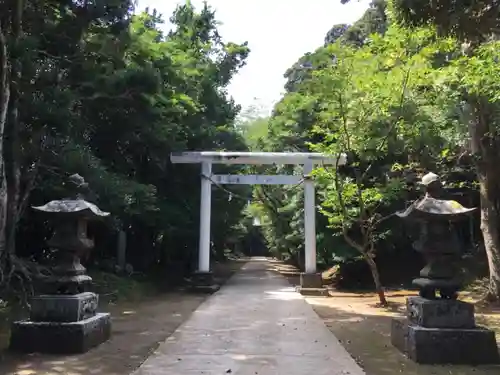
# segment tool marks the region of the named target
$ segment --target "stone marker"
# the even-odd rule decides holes
[[[437,175],[430,173],[422,178],[422,184],[426,186],[426,194],[424,198],[415,202],[406,211],[395,214],[406,220],[416,221],[421,227],[420,238],[415,244],[415,249],[423,254],[427,264],[420,272],[420,277],[412,281],[420,289],[420,296],[407,298],[407,319],[393,319],[391,329],[391,343],[415,362],[429,364],[490,364],[500,362],[494,331],[476,325],[474,315],[474,305],[457,300],[458,292],[463,285],[459,264],[461,247],[453,222],[460,220],[477,209],[467,209],[456,201],[439,199],[442,191],[442,186]]]
[[[111,332],[111,321],[109,313],[97,313],[98,295],[87,290],[92,280],[86,273],[86,269],[80,264],[80,257],[93,248],[94,244],[87,236],[87,221],[110,215],[100,210],[97,206],[84,200],[78,192],[76,198],[52,201],[42,206],[33,208],[53,218],[56,225],[54,235],[49,241],[49,246],[56,251],[56,264],[52,269],[51,274],[42,280],[46,294],[34,297],[31,302],[30,320],[13,322],[9,348],[15,351],[60,354],[68,354],[83,353],[107,340]],[[79,190],[88,186],[79,175],[73,175],[70,182]]]

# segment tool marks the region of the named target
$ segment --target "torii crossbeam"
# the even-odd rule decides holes
[[[313,170],[315,164],[332,165],[344,165],[347,157],[343,154],[339,157],[317,153],[271,152],[228,152],[202,151],[200,152],[183,152],[171,154],[171,162],[189,164],[198,163],[202,165],[199,248],[198,269],[198,274],[210,275],[210,244],[211,192],[212,181],[218,184],[299,184],[302,180],[302,176],[288,175],[212,175],[212,164],[285,165],[303,165],[303,174],[307,177]],[[301,275],[301,286],[305,288],[321,288],[321,275],[316,275],[316,240],[315,217],[315,193],[314,180],[305,178],[304,183],[304,194],[305,274]]]

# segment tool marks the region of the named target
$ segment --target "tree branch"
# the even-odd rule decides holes
[[[363,240],[363,244],[367,245],[373,241],[371,237],[373,233],[374,222],[367,221],[367,216],[363,194],[363,182],[369,172],[375,163],[374,159],[361,175],[357,167],[355,168],[356,188],[356,192],[359,208],[359,213],[358,222]],[[338,199],[342,214],[342,229],[343,235],[347,243],[365,255],[367,250],[364,245],[358,243],[351,238],[348,233],[348,229],[345,222],[348,217],[347,209],[343,197],[343,189],[341,185],[339,176],[337,172],[339,166],[340,152],[336,161],[336,168],[334,181]],[[345,140],[344,144],[346,152],[351,153],[350,135],[347,124],[347,117],[344,106],[342,93],[338,93],[338,99],[341,112],[342,122],[342,126],[344,133]],[[409,79],[410,70],[408,68],[403,80],[403,85],[399,101],[398,115],[398,121],[404,103],[405,95]],[[384,146],[396,126],[398,122],[396,120],[390,127],[388,131],[375,151],[380,151]],[[377,225],[384,220],[379,220]]]
[[[342,230],[343,236],[347,243],[358,251],[363,254],[363,246],[354,241],[348,234],[348,229],[346,223],[348,216],[347,209],[343,197],[343,188],[341,185],[339,175],[337,172],[341,156],[340,152],[336,159],[334,179],[336,193],[337,192],[339,203],[342,213]]]
[[[400,114],[404,104],[405,94],[409,80],[410,74],[410,69],[408,69],[403,80],[403,85],[400,97],[398,112],[398,120],[392,123],[382,141],[376,149],[375,152],[379,152],[385,145],[391,134],[395,128],[400,118]],[[364,180],[364,179],[375,163],[374,159],[369,165],[363,174],[362,173],[361,179]]]

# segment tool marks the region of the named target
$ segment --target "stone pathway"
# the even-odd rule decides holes
[[[188,320],[177,329],[133,375],[220,375],[224,374],[247,375],[335,375],[339,374],[364,375],[364,373],[303,298],[293,290],[282,276],[270,270],[271,266],[265,259],[254,258],[248,263],[217,293],[212,296],[197,309]]]

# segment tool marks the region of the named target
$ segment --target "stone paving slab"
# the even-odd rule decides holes
[[[343,374],[364,375],[364,371],[360,368],[303,298],[294,290],[282,276],[270,270],[270,263],[263,258],[254,258],[249,262],[218,292],[201,305],[184,324],[179,327],[133,375],[217,375],[222,374],[249,375],[338,375]]]

